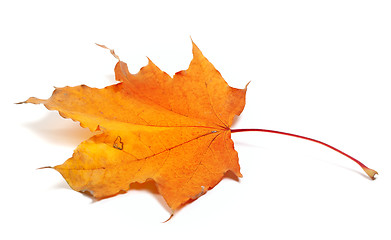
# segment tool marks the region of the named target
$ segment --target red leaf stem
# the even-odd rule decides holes
[[[318,140],[311,138],[295,134],[278,131],[273,130],[261,129],[231,129],[232,134],[233,133],[238,132],[263,132],[272,133],[290,136],[307,140],[318,143],[327,147],[349,158],[358,164],[366,173],[373,181],[375,179],[374,175],[379,174],[374,170],[367,167],[362,163],[353,157],[338,149],[330,145]]]

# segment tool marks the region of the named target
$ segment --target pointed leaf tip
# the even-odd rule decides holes
[[[45,169],[49,169],[47,168],[52,169],[54,168],[50,166],[47,166],[43,167],[37,168],[37,170]]]
[[[197,54],[201,53],[202,54],[200,49],[198,47],[191,38],[192,45],[192,49],[193,55],[194,56]]]
[[[162,222],[162,223],[166,223],[172,219],[174,215],[174,213],[172,213],[168,219]]]
[[[119,61],[120,61],[120,60],[119,56],[115,54],[114,50],[109,48],[104,45],[103,45],[96,43],[95,42],[96,45],[105,49],[108,49],[113,56]]]
[[[45,103],[46,101],[47,100],[40,99],[33,97],[31,97],[25,101],[19,102],[14,104],[23,104],[27,103],[38,104]]]

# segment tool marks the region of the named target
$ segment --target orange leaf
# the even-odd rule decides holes
[[[231,138],[231,126],[234,116],[241,113],[245,105],[246,89],[238,89],[230,87],[215,68],[203,55],[193,42],[193,58],[188,69],[175,74],[173,78],[154,65],[151,61],[136,74],[129,73],[126,63],[119,61],[115,67],[115,77],[120,83],[100,89],[92,88],[84,85],[73,87],[56,88],[49,100],[29,98],[26,103],[42,103],[50,110],[58,110],[61,116],[80,122],[81,126],[96,131],[96,135],[81,143],[75,150],[73,156],[63,164],[54,167],[75,191],[89,191],[98,199],[112,196],[122,191],[127,191],[131,183],[152,180],[156,183],[158,190],[173,211],[191,199],[196,198],[215,186],[222,178],[225,172],[231,171],[241,178],[238,156]],[[112,49],[112,54],[119,60]]]

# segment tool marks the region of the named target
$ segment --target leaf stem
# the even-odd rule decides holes
[[[374,170],[367,167],[362,163],[353,157],[338,149],[330,145],[318,140],[311,138],[295,134],[278,131],[265,129],[231,129],[232,134],[233,133],[238,132],[263,132],[272,133],[290,136],[307,140],[318,143],[327,147],[347,157],[357,163],[366,173],[373,181],[375,179],[374,175],[379,174]]]

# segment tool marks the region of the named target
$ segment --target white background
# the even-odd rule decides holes
[[[390,91],[391,71],[391,1],[334,0],[320,1],[166,1],[159,1],[30,1],[2,1],[0,5],[1,152],[0,179],[1,196],[0,201],[1,239],[212,239],[391,239],[391,205],[391,137]],[[60,164],[72,155],[73,149],[92,134],[72,121],[63,119],[55,112],[50,112],[42,106],[13,104],[31,97],[48,98],[55,87],[83,85],[102,87],[114,83],[113,70],[116,60],[105,50],[95,46],[95,42],[112,47],[134,74],[147,62],[146,55],[159,67],[171,75],[180,70],[186,69],[192,57],[190,36],[231,86],[242,88],[250,80],[245,110],[233,128],[265,128],[295,133],[322,140],[356,157],[381,174],[372,182],[355,163],[343,156],[315,143],[289,137],[264,133],[237,133],[232,135],[239,155],[243,178],[238,181],[228,177],[201,198],[180,210],[168,223],[161,224],[170,214],[161,198],[154,191],[152,185],[98,202],[70,189],[58,173],[50,169],[35,170],[39,167]]]

